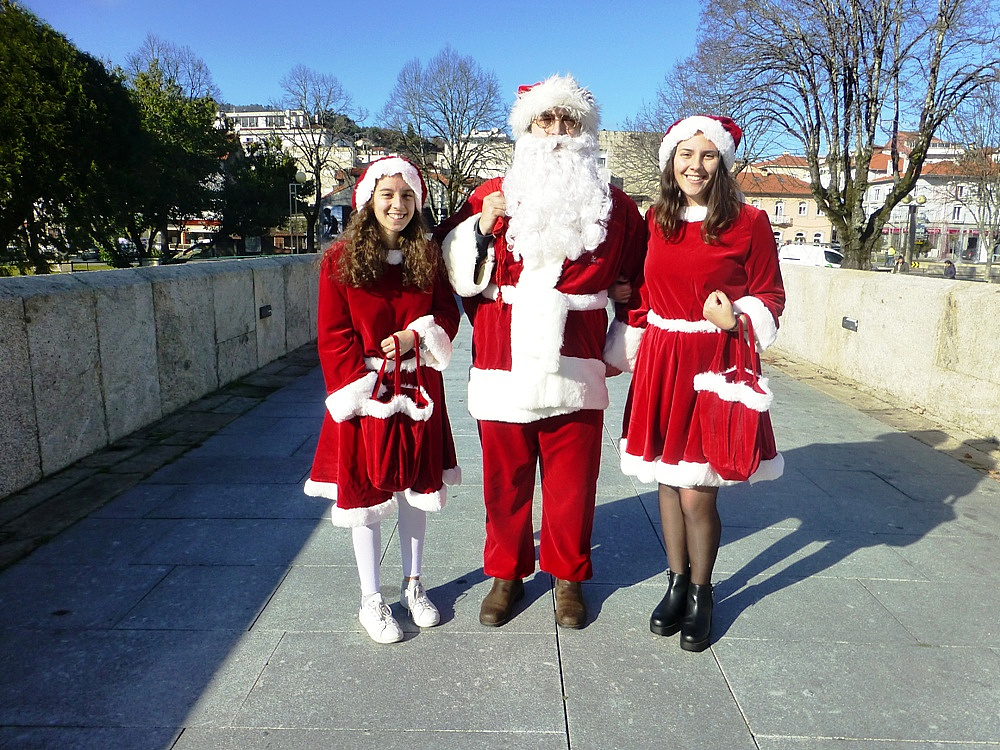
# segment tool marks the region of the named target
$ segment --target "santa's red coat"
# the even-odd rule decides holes
[[[342,242],[332,246],[322,261],[319,285],[317,345],[326,386],[326,411],[311,472],[305,488],[307,494],[336,501],[331,516],[336,525],[346,526],[368,525],[379,520],[395,508],[395,500],[391,493],[373,487],[366,471],[366,449],[360,426],[360,417],[367,412],[382,356],[380,341],[397,331],[411,329],[420,335],[423,385],[435,406],[425,427],[424,448],[419,476],[413,486],[402,494],[411,505],[426,510],[438,510],[446,504],[446,485],[461,481],[446,407],[442,373],[448,364],[461,315],[443,272],[429,291],[402,284],[402,266],[397,262],[388,264],[382,279],[361,289],[342,284],[333,277],[337,259],[344,246]],[[402,375],[406,384],[414,383],[413,353],[403,357]]]
[[[605,241],[592,252],[585,252],[576,260],[563,260],[561,269],[550,277],[558,279],[554,288],[522,281],[523,263],[513,254],[506,241],[507,217],[498,221],[482,278],[473,278],[477,253],[475,229],[485,196],[502,189],[502,178],[491,179],[474,191],[461,210],[438,228],[450,280],[473,324],[473,366],[470,373],[468,406],[471,415],[481,420],[524,423],[586,409],[605,409],[609,403],[603,354],[608,323],[607,290],[622,274],[632,280],[640,275],[645,247],[645,225],[633,201],[617,188],[610,187],[612,202]]]

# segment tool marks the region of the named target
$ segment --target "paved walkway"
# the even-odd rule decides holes
[[[366,637],[356,619],[358,588],[348,532],[323,521],[325,505],[301,494],[320,423],[322,380],[308,353],[291,358],[186,410],[55,478],[0,503],[0,549],[8,566],[0,576],[0,748],[239,750],[252,748],[513,749],[662,748],[672,750],[979,750],[1000,745],[1000,483],[933,447],[926,430],[901,431],[774,367],[770,372],[777,402],[773,416],[787,471],[780,481],[722,492],[723,544],[717,568],[716,642],[703,654],[681,652],[676,637],[660,638],[647,631],[648,614],[666,586],[654,488],[632,484],[617,468],[616,443],[626,378],[614,379],[594,536],[595,578],[584,586],[592,617],[586,629],[568,632],[554,627],[550,578],[537,573],[514,619],[500,630],[480,627],[476,613],[489,584],[481,570],[483,526],[477,437],[464,405],[469,328],[463,327],[447,391],[465,480],[429,524],[424,580],[444,617],[440,627],[418,632],[398,609],[399,552],[390,522],[384,525],[383,589],[408,632],[404,643],[379,647]]]

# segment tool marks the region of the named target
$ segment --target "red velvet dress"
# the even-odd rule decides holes
[[[461,476],[447,413],[442,374],[450,361],[453,337],[457,334],[460,315],[445,274],[440,275],[430,292],[403,285],[398,252],[392,253],[383,277],[371,286],[360,288],[349,287],[330,277],[343,246],[343,242],[335,244],[323,259],[319,284],[318,325],[318,348],[327,391],[326,410],[311,473],[305,487],[306,494],[336,501],[331,515],[335,526],[371,525],[396,509],[393,494],[373,487],[366,471],[366,450],[360,427],[382,358],[380,341],[399,330],[412,329],[420,335],[423,385],[435,406],[426,426],[422,466],[416,483],[402,494],[411,505],[426,510],[439,510],[446,502],[446,484],[459,484]],[[413,352],[403,356],[403,384],[415,382]]]
[[[711,246],[701,239],[701,221],[686,221],[677,240],[666,241],[654,219],[652,208],[648,213],[649,244],[637,307],[629,314],[629,325],[634,329],[643,329],[634,360],[634,373],[625,414],[622,444],[622,471],[645,482],[654,482],[676,487],[713,486],[736,483],[724,481],[706,461],[702,448],[702,433],[696,413],[695,374],[710,370],[721,336],[726,336],[735,344],[736,337],[720,330],[703,318],[703,304],[713,290],[725,291],[737,312],[748,314],[754,326],[760,352],[774,341],[785,297],[772,230],[766,213],[744,204],[736,222]],[[761,466],[749,481],[777,478],[782,473],[783,461],[775,446],[769,415],[764,413]]]

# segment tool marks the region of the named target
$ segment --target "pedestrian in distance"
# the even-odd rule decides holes
[[[318,311],[318,349],[327,392],[325,416],[305,494],[332,500],[331,519],[335,526],[350,528],[361,587],[360,621],[370,637],[381,644],[403,640],[402,629],[383,598],[380,585],[381,521],[397,510],[403,577],[399,601],[419,628],[437,625],[441,617],[420,582],[427,512],[444,508],[449,484],[459,484],[461,477],[446,409],[442,372],[449,364],[460,315],[442,266],[439,246],[430,237],[420,214],[427,190],[421,173],[411,162],[395,156],[371,162],[358,181],[353,192],[354,212],[343,236],[326,251],[321,264]],[[372,396],[382,361],[391,369],[399,368],[404,387],[415,387],[415,340],[419,345],[423,386],[433,405],[424,427],[419,472],[413,486],[396,493],[377,488],[370,478],[361,420],[378,412]],[[396,361],[393,335],[398,339],[400,358]]]
[[[956,279],[956,268],[954,264],[951,260],[946,260],[944,264],[943,273],[944,277],[948,279]]]
[[[468,389],[468,410],[478,421],[483,461],[486,528],[484,571],[494,581],[480,608],[480,623],[500,627],[512,617],[514,604],[524,596],[524,580],[535,572],[532,506],[536,471],[541,470],[542,506],[538,566],[554,578],[556,623],[565,628],[582,628],[588,621],[582,583],[592,577],[591,542],[605,408],[609,401],[603,352],[608,322],[609,287],[627,298],[629,284],[639,276],[645,245],[644,225],[634,202],[600,176],[597,140],[599,110],[592,95],[571,77],[555,75],[537,84],[520,87],[509,121],[516,140],[511,165],[505,176],[486,181],[438,231],[451,281],[473,325],[473,360]]]
[[[730,172],[742,134],[737,124],[727,117],[695,116],[680,120],[667,131],[659,148],[660,194],[647,214],[648,244],[643,277],[631,300],[627,326],[614,325],[611,338],[625,341],[615,347],[626,355],[619,368],[634,371],[623,426],[621,469],[626,474],[658,485],[659,509],[669,568],[667,591],[650,618],[651,632],[666,636],[681,632],[682,649],[702,652],[710,643],[713,600],[712,575],[720,544],[721,522],[716,503],[720,486],[737,483],[723,478],[705,457],[705,432],[699,422],[694,375],[710,370],[717,351],[737,345],[740,322],[751,321],[756,335],[754,357],[774,341],[785,298],[773,233],[766,213],[745,203]],[[761,463],[749,481],[778,478],[784,462],[775,446],[770,420],[765,410],[758,435]]]

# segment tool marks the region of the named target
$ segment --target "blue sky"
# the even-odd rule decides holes
[[[519,84],[533,83],[554,73],[570,73],[593,91],[602,109],[602,127],[612,130],[649,100],[675,61],[693,52],[700,8],[698,0],[577,0],[570,2],[508,0],[503,3],[414,2],[346,3],[299,0],[295,2],[212,0],[23,0],[23,4],[84,51],[119,64],[141,45],[148,32],[192,50],[206,62],[224,99],[232,104],[269,103],[280,95],[279,81],[296,63],[337,77],[356,103],[370,112],[365,124],[373,124],[392,89],[400,68],[414,57],[425,63],[447,45],[495,73],[509,104]]]

